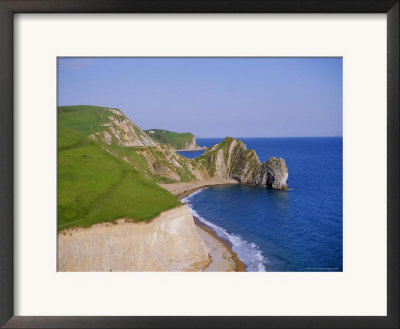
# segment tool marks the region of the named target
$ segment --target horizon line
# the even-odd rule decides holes
[[[343,135],[327,135],[305,136],[239,136],[229,135],[232,137],[237,139],[246,138],[340,138],[338,137],[343,138]],[[113,107],[94,105],[85,104],[63,105],[57,104],[57,107],[63,107],[84,106],[97,107],[107,109],[115,109],[121,111],[131,122],[135,124],[134,121],[125,114],[124,111],[117,107]],[[230,136],[212,137],[205,137],[199,136],[190,131],[180,132],[167,129],[159,128],[150,128],[146,129],[146,128],[139,127],[140,129],[144,131],[153,130],[163,130],[171,132],[180,133],[189,133],[193,134],[196,138],[221,138],[223,139]]]
[[[343,138],[343,136],[341,135],[328,135],[308,136],[234,136],[214,137],[207,137],[199,136],[195,135],[195,138],[223,138],[230,137],[238,139],[243,138],[340,138],[338,137]]]

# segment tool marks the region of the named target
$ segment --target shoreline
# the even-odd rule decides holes
[[[221,243],[227,250],[230,254],[236,266],[235,271],[238,272],[244,272],[246,271],[246,267],[242,261],[241,261],[237,255],[232,249],[230,245],[224,240],[217,236],[215,232],[203,224],[197,217],[193,216],[194,221],[195,225],[209,234],[215,239]]]
[[[196,187],[190,190],[184,192],[178,195],[177,196],[178,199],[181,200],[186,197],[190,195],[199,190],[207,188],[213,186],[222,185],[226,185],[224,184],[216,184],[212,185],[206,185],[198,187]]]
[[[225,185],[240,184],[236,180],[230,179],[210,179],[208,180],[203,180],[191,182],[177,183],[168,184],[160,183],[158,185],[178,197],[179,200],[187,196],[200,189],[213,186],[220,185]]]

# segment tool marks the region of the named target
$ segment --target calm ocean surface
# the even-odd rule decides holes
[[[290,191],[278,191],[265,188],[240,185],[232,185],[211,187],[198,191],[183,199],[189,206],[193,214],[210,227],[222,238],[231,244],[233,249],[246,266],[248,271],[342,271],[342,138],[239,138],[246,144],[248,149],[255,149],[262,163],[272,156],[285,158],[289,173],[288,184]],[[199,145],[209,147],[223,140],[222,139],[196,139]],[[201,155],[204,151],[180,152],[184,156],[192,158]]]

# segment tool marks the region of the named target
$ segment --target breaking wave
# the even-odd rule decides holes
[[[199,220],[204,224],[212,229],[217,235],[219,237],[228,242],[232,245],[232,250],[237,254],[239,259],[244,263],[246,267],[246,271],[257,272],[262,272],[266,271],[264,263],[266,261],[261,251],[257,245],[253,243],[249,243],[237,234],[227,232],[225,229],[211,222],[200,215],[196,211],[191,203],[191,199],[196,195],[205,189],[201,189],[196,191],[188,196],[182,199],[181,201],[187,204],[190,210],[191,214]]]

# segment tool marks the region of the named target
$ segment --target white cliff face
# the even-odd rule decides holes
[[[102,124],[106,129],[100,132],[95,133],[89,136],[94,140],[108,145],[131,146],[154,146],[158,144],[137,126],[126,117],[123,113],[118,110],[112,109],[106,109],[112,113],[108,118],[107,122]]]
[[[163,212],[149,223],[131,223],[121,220],[116,224],[109,223],[95,225],[89,228],[82,228],[66,230],[58,234],[58,271],[168,271],[196,270],[203,268],[209,263],[209,249],[197,232],[191,213],[186,205]]]
[[[192,150],[196,149],[197,146],[196,143],[194,135],[193,138],[188,142],[184,145],[182,149],[187,150]]]
[[[182,150],[191,151],[202,150],[206,148],[201,146],[197,145],[195,136],[193,136],[191,140],[187,143],[186,143],[182,149]]]

